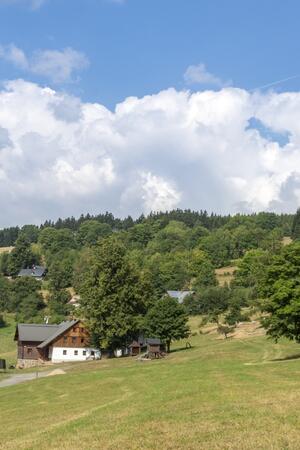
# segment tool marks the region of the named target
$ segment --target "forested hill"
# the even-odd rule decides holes
[[[151,303],[165,294],[167,290],[191,290],[196,294],[185,301],[184,306],[188,314],[213,313],[215,318],[227,311],[237,321],[242,308],[254,303],[260,294],[259,282],[262,274],[275,256],[281,253],[287,237],[300,237],[300,212],[295,215],[268,213],[261,213],[249,215],[222,216],[214,214],[208,215],[206,211],[175,210],[164,213],[157,213],[134,220],[130,217],[121,220],[108,213],[95,216],[86,215],[79,218],[59,219],[56,223],[48,221],[40,226],[28,225],[18,228],[10,228],[0,231],[2,247],[14,246],[10,253],[3,248],[0,257],[0,314],[5,311],[16,313],[16,320],[28,322],[42,322],[46,315],[50,315],[50,321],[54,323],[69,317],[72,312],[68,303],[72,295],[79,294],[84,299],[94,287],[89,284],[102,270],[105,274],[105,264],[123,268],[113,293],[115,299],[124,294],[119,289],[126,285],[128,278],[134,280],[133,285],[138,287],[136,294],[145,303],[139,314],[144,314]],[[39,282],[30,277],[18,278],[19,270],[41,264],[48,268],[45,281]],[[230,271],[235,273],[234,279],[228,279],[230,283],[219,285],[217,269],[230,265]],[[123,278],[124,273],[130,274]],[[107,298],[112,298],[110,292]]]

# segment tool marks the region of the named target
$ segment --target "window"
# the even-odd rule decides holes
[[[86,351],[84,349],[83,353],[84,357],[86,355]]]
[[[82,328],[79,330],[83,333],[86,331],[84,330],[86,329]]]
[[[93,357],[95,354],[95,353],[92,349],[91,354]]]
[[[27,353],[28,355],[32,355],[32,348],[27,347],[29,348],[27,348]]]
[[[84,338],[81,338],[81,343],[84,343]]]
[[[63,350],[63,355],[67,355],[67,350]]]
[[[63,337],[64,342],[67,342],[68,337],[66,336]]]
[[[75,354],[77,357],[78,353],[78,350],[75,350],[74,352],[74,356]]]
[[[76,341],[76,336],[72,336],[72,343],[75,343]]]

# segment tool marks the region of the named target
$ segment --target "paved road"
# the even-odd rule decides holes
[[[0,381],[0,388],[2,387],[6,387],[18,384],[24,382],[36,379],[37,377],[36,371],[31,373],[28,373],[12,375],[10,377]],[[42,372],[38,372],[38,378],[44,377],[48,375],[51,371],[46,371]]]

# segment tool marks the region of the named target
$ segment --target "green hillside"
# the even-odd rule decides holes
[[[145,449],[200,449],[209,450],[298,449],[300,436],[299,425],[300,403],[300,372],[299,345],[284,341],[277,345],[263,337],[248,338],[243,340],[232,339],[222,340],[216,334],[198,335],[191,338],[193,349],[183,350],[185,342],[179,342],[172,353],[165,360],[141,362],[128,358],[61,366],[67,374],[32,381],[12,387],[0,389],[0,412],[1,434],[0,448],[5,450],[38,449],[84,449],[138,450]],[[197,327],[197,321],[194,317],[192,326]]]
[[[5,314],[4,316],[7,326],[0,328],[0,358],[6,359],[8,363],[15,363],[16,359],[16,344],[13,339],[15,331],[15,323],[13,314]]]

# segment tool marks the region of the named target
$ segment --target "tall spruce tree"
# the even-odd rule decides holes
[[[294,217],[292,225],[292,237],[294,240],[299,239],[300,239],[300,208],[298,208]]]
[[[125,247],[112,235],[111,237],[102,240],[94,249],[88,265],[81,275],[81,282],[79,288],[81,299],[82,314],[87,319],[91,333],[100,347],[113,350],[123,345],[127,345],[140,329],[143,315],[146,311],[146,306],[151,296],[151,289],[142,280],[127,258]]]

